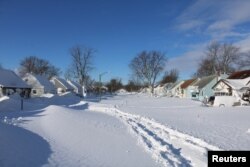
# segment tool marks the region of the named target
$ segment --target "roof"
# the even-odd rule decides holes
[[[4,69],[0,69],[0,86],[4,87],[13,88],[29,88],[31,87],[27,85],[20,77],[16,75],[13,71]]]
[[[184,81],[184,82],[181,86],[182,89],[184,89],[191,85],[193,83],[198,79],[196,78],[192,79],[191,79]]]
[[[51,82],[44,76],[40,75],[35,75],[35,77],[39,82],[40,84],[47,88],[51,90],[55,89],[55,88]]]
[[[25,79],[29,79],[30,80],[30,76],[31,77],[37,81],[35,82],[33,81],[27,81],[27,84],[31,85],[33,87],[39,87],[41,86],[45,88],[46,89],[51,90],[55,90],[55,87],[53,85],[45,76],[41,75],[36,75],[28,73],[23,77],[24,81]]]
[[[176,87],[177,87],[185,81],[182,80],[180,81],[178,81],[174,83],[170,89],[172,89]]]
[[[243,71],[238,71],[231,74],[228,78],[229,79],[243,79],[249,77],[250,77],[250,70],[245,70]]]
[[[166,83],[162,86],[166,89],[171,89],[171,87],[172,87],[174,83],[170,82],[171,83]]]
[[[55,79],[59,81],[65,88],[69,90],[73,90],[73,87],[64,79],[57,77],[53,77],[52,80]]]
[[[245,87],[249,87],[246,85],[249,83],[250,79],[250,77],[243,79],[227,79],[223,80],[226,84],[230,86],[234,89],[240,89]]]
[[[193,85],[196,86],[198,87],[198,89],[202,89],[203,88],[218,76],[216,75],[210,75],[212,76],[203,77],[196,83]]]
[[[66,81],[73,87],[78,88],[76,89],[81,90],[82,88],[82,87],[79,83],[69,80]]]
[[[250,86],[250,77],[243,79],[222,79],[219,81],[212,87],[213,89],[221,82],[225,83],[225,84],[234,89],[239,89],[237,90],[244,88],[249,88]]]

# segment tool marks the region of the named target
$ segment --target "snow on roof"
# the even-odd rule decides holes
[[[35,77],[39,82],[39,83],[48,89],[51,90],[55,89],[55,88],[51,82],[44,76],[40,75],[35,75]]]
[[[20,77],[16,75],[13,71],[4,69],[0,69],[0,85],[1,87],[18,88],[29,88],[31,87],[27,85]]]
[[[26,82],[26,79],[30,80],[31,77],[33,81],[34,80],[33,82],[27,81],[28,84],[32,86],[33,87],[41,87],[41,86],[49,90],[55,90],[55,88],[51,82],[45,77],[47,76],[40,75],[36,75],[28,73],[23,77],[23,81],[24,79]]]
[[[82,87],[79,83],[69,80],[66,81],[73,87],[77,88],[78,90],[82,89]]]
[[[245,87],[249,87],[249,84],[248,86],[250,79],[250,77],[243,79],[227,79],[223,80],[223,81],[234,89],[240,89]]]
[[[66,89],[73,90],[73,88],[65,79],[57,77],[53,77],[53,79],[55,79],[59,81]]]
[[[167,83],[162,86],[166,89],[171,89],[174,83],[170,82],[171,83]]]
[[[184,81],[182,80],[180,81],[176,81],[172,86],[170,89],[173,89],[181,85]]]
[[[210,75],[212,76],[203,77],[196,83],[193,85],[196,86],[198,87],[198,89],[202,89],[203,88],[208,84],[214,79],[218,76],[216,75]]]

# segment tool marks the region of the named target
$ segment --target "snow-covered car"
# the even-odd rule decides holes
[[[207,105],[212,106],[222,107],[227,106],[232,106],[241,105],[240,101],[238,100],[233,96],[210,96],[208,100],[208,101]]]

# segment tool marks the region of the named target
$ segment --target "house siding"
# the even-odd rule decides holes
[[[201,101],[203,101],[205,97],[208,98],[206,97],[214,96],[214,92],[212,88],[217,82],[218,80],[217,76],[215,79],[214,79],[210,82],[204,87],[199,91],[199,95],[198,99]]]
[[[35,97],[37,96],[41,96],[46,93],[51,93],[55,94],[56,92],[54,87],[52,83],[49,82],[46,77],[37,75],[32,75],[34,74],[27,73],[22,79],[29,85],[32,87],[31,94],[31,96]]]

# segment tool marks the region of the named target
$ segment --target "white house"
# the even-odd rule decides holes
[[[244,95],[250,91],[250,77],[248,77],[244,79],[222,79],[217,82],[213,87],[214,92],[215,96],[231,96],[235,97],[237,101],[241,101],[243,99]]]
[[[54,94],[56,93],[56,89],[52,83],[44,76],[40,75],[38,75],[27,73],[22,78],[27,84],[31,86],[32,90],[31,91],[31,96],[40,96],[46,93],[50,93]]]
[[[80,85],[79,83],[69,80],[66,81],[73,87],[73,91],[78,95],[82,96],[86,96],[86,92],[85,87]]]
[[[155,95],[160,96],[167,96],[170,90],[170,89],[173,85],[173,83],[166,83],[162,85],[159,84],[156,88],[155,86],[154,93]]]
[[[170,89],[168,97],[169,96],[181,97],[181,86],[184,82],[184,80],[180,80],[182,81],[178,81],[174,83]]]
[[[52,79],[50,81],[53,83],[57,90],[57,93],[72,92],[73,92],[74,88],[64,79],[57,77],[52,77]]]
[[[0,69],[0,96],[9,95],[10,95],[14,93],[18,93],[19,94],[23,97],[29,97],[31,89],[31,87],[24,82],[20,77],[16,75],[13,71],[4,69]]]

